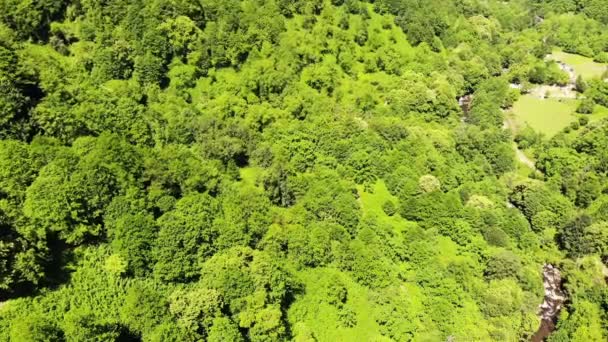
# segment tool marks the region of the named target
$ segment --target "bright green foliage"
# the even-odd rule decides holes
[[[117,339],[120,335],[119,327],[111,323],[107,323],[97,319],[94,314],[81,310],[75,309],[69,311],[66,315],[65,320],[64,331],[66,336],[66,340],[71,341],[85,340],[96,341],[105,341]]]
[[[489,317],[498,317],[511,315],[520,310],[520,309],[523,304],[523,298],[521,290],[513,280],[493,280],[490,283],[484,294],[484,304],[482,308],[485,315]]]
[[[24,214],[37,228],[51,232],[58,232],[63,239],[70,243],[80,243],[86,240],[103,234],[102,221],[103,214],[113,197],[124,191],[133,180],[133,174],[129,174],[127,170],[138,172],[138,156],[133,147],[119,140],[116,136],[107,134],[97,138],[88,137],[77,140],[70,150],[63,153],[40,170],[40,174],[27,190],[23,208]]]
[[[194,337],[198,339],[205,335],[205,331],[208,330],[213,321],[214,317],[221,315],[222,299],[217,291],[202,288],[189,291],[182,291],[178,290],[171,294],[169,309],[172,315],[176,317],[179,327],[188,332]]]
[[[167,321],[169,316],[168,303],[168,299],[152,284],[146,283],[140,284],[136,283],[131,286],[126,293],[126,297],[120,313],[121,319],[124,321],[131,331],[136,331],[141,332],[144,336],[153,335],[156,330],[163,330],[158,328],[162,323]]]
[[[510,201],[521,210],[528,220],[534,222],[534,218],[538,215],[547,215],[543,212],[548,211],[554,214],[555,221],[551,223],[556,225],[570,218],[573,214],[573,209],[571,204],[566,198],[547,189],[543,184],[535,182],[528,182],[530,183],[518,185],[510,196]],[[538,229],[541,227],[532,227]]]
[[[151,244],[155,236],[155,223],[152,215],[146,214],[139,214],[133,215],[127,214],[117,219],[116,225],[112,233],[112,247],[125,261],[130,272],[139,276],[144,275],[150,268],[149,262],[152,247]]]
[[[217,234],[212,224],[216,204],[214,199],[205,194],[197,194],[182,198],[177,202],[174,210],[166,213],[158,219],[159,232],[152,250],[153,259],[157,261],[154,266],[154,273],[160,279],[167,281],[188,281],[194,279],[198,276],[198,264],[206,257],[210,256],[213,251],[212,243]]]
[[[200,284],[210,289],[204,291],[210,295],[221,294],[228,311],[238,324],[240,328],[247,331],[247,337],[252,340],[259,341],[275,340],[284,338],[286,331],[282,318],[283,314],[279,308],[286,299],[289,291],[294,288],[294,283],[287,272],[281,268],[266,253],[253,251],[247,248],[235,248],[224,253],[216,255],[202,265],[201,278]],[[226,329],[225,323],[220,321],[222,325],[217,329]]]
[[[57,327],[53,325],[43,316],[28,316],[28,317],[14,324],[11,329],[10,336],[10,340],[22,342],[31,341],[41,342],[46,341],[55,341],[63,339],[63,332]]]
[[[550,341],[600,341],[606,338],[600,323],[601,319],[599,310],[595,304],[588,302],[581,302],[575,306],[575,311],[572,313],[564,313],[562,319],[563,323],[560,324],[558,332],[553,336],[551,336]]]
[[[223,215],[221,219],[216,217],[215,223],[220,235],[214,243],[218,249],[226,249],[235,246],[249,246],[254,247],[265,235],[271,224],[271,203],[259,188],[249,187],[243,187],[226,193],[221,203]]]
[[[605,340],[607,299],[602,260],[608,257],[607,203],[608,127],[601,114],[608,105],[608,83],[586,76],[599,74],[607,53],[605,1],[478,1],[350,0],[109,1],[0,0],[0,341],[528,341],[538,328],[538,306],[543,299],[542,265],[550,263],[561,269],[568,298],[550,340]],[[573,64],[580,100],[518,98],[523,93],[545,85],[570,85],[571,78],[556,61]],[[514,140],[538,170],[520,171]],[[515,121],[505,129],[505,114],[514,105]],[[586,121],[573,115],[579,105],[579,112],[591,114]],[[566,52],[588,56],[578,61]]]

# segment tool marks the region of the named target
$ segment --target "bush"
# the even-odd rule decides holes
[[[580,257],[584,255],[592,253],[593,251],[592,247],[589,245],[589,241],[585,237],[586,230],[592,223],[592,218],[586,215],[582,215],[566,223],[560,230],[558,237],[558,241],[562,249],[566,250],[571,257]]]
[[[384,202],[382,206],[383,211],[389,216],[394,216],[397,211],[397,207],[393,201],[389,200],[388,200]]]
[[[593,111],[595,106],[595,102],[591,99],[590,98],[586,98],[581,101],[576,111],[577,113],[586,114],[591,114]]]
[[[423,175],[419,180],[419,187],[421,192],[424,193],[429,193],[434,192],[440,190],[441,184],[440,182],[435,176],[431,175]]]
[[[514,138],[515,141],[520,149],[526,149],[536,145],[542,142],[542,134],[535,132],[530,126],[526,126],[526,127],[518,132]]]
[[[600,52],[594,57],[594,61],[600,63],[608,63],[608,52]]]
[[[472,195],[468,200],[466,204],[466,206],[475,208],[480,209],[490,209],[494,207],[494,202],[485,196],[481,195]]]
[[[589,118],[584,116],[582,116],[578,118],[579,125],[583,127],[587,125],[589,122]]]
[[[462,246],[464,246],[471,242],[472,238],[474,235],[473,230],[470,224],[463,220],[455,220],[454,224],[442,225],[439,226],[439,231],[441,235],[449,237],[453,241]]]
[[[482,312],[489,317],[498,317],[512,314],[522,307],[523,301],[523,294],[521,288],[512,280],[497,280],[495,281],[491,281],[483,297],[482,304]]]
[[[507,234],[501,229],[497,227],[488,227],[483,233],[486,240],[489,244],[494,246],[505,247],[509,245],[509,239]]]
[[[498,253],[490,257],[488,261],[486,266],[485,275],[489,280],[496,279],[502,279],[512,277],[516,279],[518,276],[522,267],[521,261],[519,257],[510,251],[505,250]]]
[[[580,125],[578,121],[573,121],[570,125],[571,129],[575,130],[575,131],[579,129],[580,127]]]
[[[587,90],[588,86],[584,79],[583,79],[581,75],[579,75],[576,79],[575,87],[576,91],[580,93],[584,93]]]
[[[532,217],[531,224],[531,228],[536,232],[541,232],[554,226],[559,222],[559,217],[554,213],[548,210],[544,210],[536,214]]]
[[[518,89],[509,89],[508,93],[505,99],[505,101],[503,105],[504,108],[508,108],[512,107],[514,103],[518,100],[521,95],[521,91]]]

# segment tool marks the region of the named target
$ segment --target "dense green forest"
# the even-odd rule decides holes
[[[559,268],[565,300],[547,339],[552,342],[608,340],[608,119],[594,114],[608,109],[608,72],[591,79],[576,78],[576,120],[551,137],[529,126],[513,131],[504,117],[520,96],[544,85],[566,86],[572,79],[560,63],[544,58],[556,49],[608,64],[608,0],[0,0],[0,341],[465,341],[529,341],[541,327],[539,307],[545,298],[543,266]]]

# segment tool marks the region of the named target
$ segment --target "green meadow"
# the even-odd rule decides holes
[[[513,116],[518,127],[522,127],[528,125],[535,130],[543,133],[548,137],[553,136],[576,119],[574,114],[578,104],[578,100],[560,99],[542,99],[529,95],[524,95],[515,103],[512,109]]]
[[[576,120],[580,116],[587,116],[590,122],[596,122],[608,117],[608,108],[597,105],[592,115],[586,115],[576,114],[576,109],[580,101],[572,99],[556,99],[554,98],[542,99],[529,95],[524,95],[516,102],[508,114],[514,130],[516,131],[528,125],[535,130],[544,134],[549,138],[556,134]]]
[[[601,77],[603,73],[607,67],[605,64],[598,63],[593,61],[593,59],[579,55],[567,53],[557,49],[553,51],[552,58],[558,61],[560,61],[572,67],[577,75],[582,75],[584,79],[590,79],[596,77]]]
[[[563,99],[551,98],[543,99],[530,95],[523,95],[514,105],[510,114],[516,130],[527,125],[539,132],[544,133],[547,137],[551,137],[577,119],[575,111],[578,105],[579,101],[574,99]],[[589,79],[602,76],[607,67],[605,64],[597,63],[590,58],[579,55],[567,53],[559,49],[555,49],[550,57],[555,60],[565,63],[573,68],[576,75],[582,75],[584,79]],[[597,105],[594,112],[589,118],[591,122],[599,120],[608,117],[608,109]]]

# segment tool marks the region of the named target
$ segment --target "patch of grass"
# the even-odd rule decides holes
[[[518,127],[523,127],[527,124],[535,130],[544,134],[548,137],[553,136],[577,118],[574,114],[578,104],[578,100],[558,99],[541,99],[528,95],[524,95],[515,103],[512,109],[513,116]]]
[[[607,108],[603,106],[597,105],[594,110],[594,111],[590,117],[590,122],[594,122],[602,120],[606,118],[608,118],[608,108]]]
[[[250,185],[255,186],[258,179],[261,175],[263,171],[263,169],[262,168],[254,167],[246,167],[239,170],[242,183]]]
[[[298,272],[298,278],[304,283],[306,290],[290,308],[288,314],[288,318],[295,327],[294,332],[295,336],[302,335],[303,331],[312,331],[317,340],[322,341],[383,341],[378,325],[374,319],[373,310],[373,305],[369,300],[369,290],[353,281],[347,274],[331,268],[317,268]],[[347,303],[337,305],[328,303],[325,295],[328,291],[328,287],[334,287],[334,279],[338,280],[347,290]],[[352,322],[352,325],[345,324],[345,319],[339,312],[346,311],[350,312],[350,318],[346,320]]]
[[[371,215],[377,217],[380,222],[386,223],[394,227],[401,229],[407,226],[408,222],[397,213],[392,216],[388,216],[383,209],[383,204],[387,201],[392,201],[399,208],[399,200],[389,192],[383,180],[378,180],[373,187],[373,192],[366,192],[363,186],[358,186],[359,201],[364,216]]]
[[[593,59],[579,55],[567,53],[560,50],[556,48],[550,56],[555,60],[560,61],[571,66],[574,70],[577,75],[581,75],[585,79],[590,79],[596,77],[601,77],[607,66],[604,64],[594,62]]]
[[[374,213],[379,215],[383,213],[382,206],[386,200],[391,200],[397,203],[397,198],[391,195],[386,186],[384,181],[380,180],[375,183],[373,187],[373,191],[369,192],[365,191],[364,186],[359,186],[358,188],[362,206],[363,214]]]

